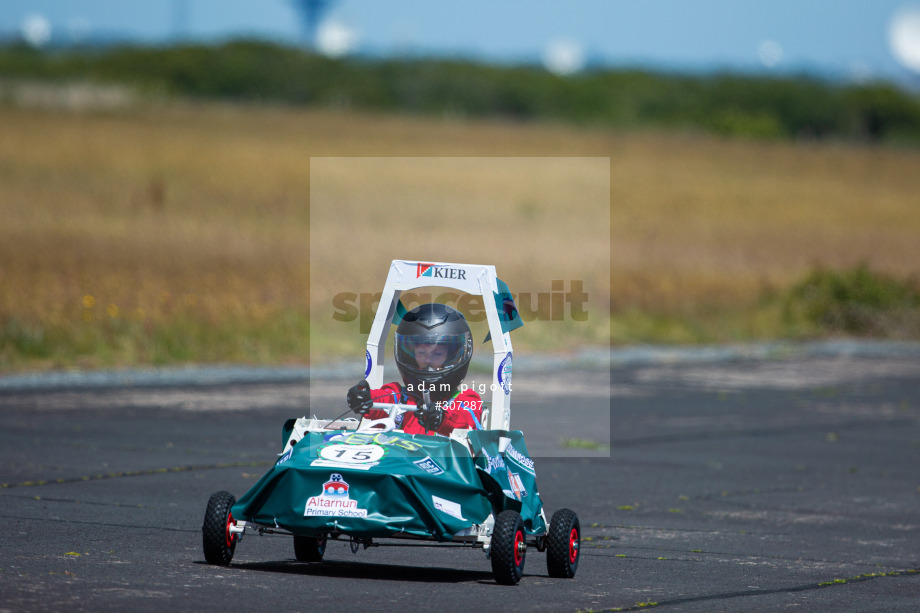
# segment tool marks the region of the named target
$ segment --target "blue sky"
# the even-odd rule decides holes
[[[408,53],[461,56],[504,62],[540,61],[551,47],[577,64],[590,61],[616,66],[635,66],[675,70],[808,71],[848,78],[879,77],[916,85],[920,77],[899,63],[888,41],[893,15],[909,6],[920,12],[920,0],[566,0],[466,0],[461,3],[430,0],[336,0],[326,14],[326,32],[338,33],[347,47],[363,53],[386,54]],[[296,43],[301,32],[299,15],[289,0],[4,0],[0,2],[0,34],[17,33],[29,16],[42,15],[57,40],[79,33],[119,33],[147,43],[167,40],[178,31],[191,38],[210,40],[245,34]]]

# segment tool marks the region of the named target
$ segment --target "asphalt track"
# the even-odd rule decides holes
[[[345,382],[324,379],[307,389],[306,382],[187,387],[2,390],[0,398],[0,611],[634,611],[918,611],[920,600],[920,361],[915,357],[823,356],[781,360],[748,360],[683,365],[647,364],[601,372],[515,373],[514,425],[524,431],[536,465],[541,494],[548,512],[564,506],[577,510],[583,527],[582,556],[575,580],[549,579],[543,553],[528,551],[524,579],[515,587],[496,586],[481,551],[455,547],[381,546],[352,553],[346,543],[331,543],[323,564],[297,563],[290,538],[246,536],[228,569],[203,563],[200,527],[208,495],[223,488],[241,496],[269,466],[279,449],[281,425],[286,418],[341,405]]]

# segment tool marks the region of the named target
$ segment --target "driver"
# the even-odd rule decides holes
[[[428,434],[432,431],[442,435],[449,435],[453,429],[481,429],[482,399],[473,389],[460,390],[460,385],[466,375],[472,355],[472,334],[464,316],[458,311],[444,304],[432,303],[418,306],[405,314],[396,331],[394,352],[397,366],[404,383],[391,382],[378,389],[371,390],[367,381],[363,380],[348,390],[347,403],[352,410],[373,420],[387,417],[387,411],[371,409],[374,402],[411,404],[422,406],[413,413],[405,413],[397,418],[397,428],[411,434]],[[423,400],[426,390],[429,394],[430,404],[425,408]]]

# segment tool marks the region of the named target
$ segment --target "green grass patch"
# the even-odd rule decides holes
[[[781,340],[806,340],[837,336],[890,339],[920,339],[920,284],[914,275],[899,277],[874,270],[865,263],[849,268],[815,268],[785,288],[764,290],[756,300],[747,304],[733,299],[717,304],[689,303],[665,310],[647,309],[630,309],[613,313],[611,320],[611,339],[614,344],[657,343],[682,345]]]
[[[89,321],[61,322],[24,322],[12,317],[0,324],[0,369],[11,370],[19,369],[102,368],[122,367],[144,364],[156,366],[189,363],[225,363],[250,364],[307,363],[309,358],[309,324],[305,313],[284,311],[257,318],[230,317],[217,321],[186,314],[157,321],[147,321],[129,316],[103,317]]]
[[[852,268],[840,270],[818,268],[790,289],[783,304],[784,317],[788,323],[803,321],[823,332],[889,338],[916,338],[920,333],[920,287],[915,277],[900,278],[874,271],[866,264],[860,264]]]
[[[589,439],[575,438],[562,438],[559,444],[564,448],[573,449],[596,450],[603,450],[608,448],[608,446]]]

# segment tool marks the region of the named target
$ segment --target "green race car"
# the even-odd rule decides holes
[[[521,579],[528,547],[546,553],[549,576],[573,578],[579,562],[580,523],[575,512],[560,508],[547,523],[536,484],[536,469],[520,431],[510,430],[511,323],[498,314],[511,297],[491,266],[393,261],[368,342],[365,378],[378,388],[382,380],[384,338],[400,306],[399,295],[403,290],[432,285],[446,286],[495,300],[484,300],[494,351],[492,402],[482,410],[482,429],[455,429],[449,436],[405,433],[397,428],[403,414],[420,410],[415,404],[375,403],[373,407],[386,413],[386,418],[374,420],[301,418],[288,420],[282,430],[282,450],[274,466],[238,500],[226,490],[213,494],[208,503],[202,530],[205,559],[211,564],[229,565],[240,539],[248,533],[291,534],[297,560],[321,562],[328,539],[350,541],[353,552],[384,538],[432,541],[482,549],[490,560],[496,582],[513,585]],[[423,278],[425,271],[438,268],[460,272],[434,282]]]

